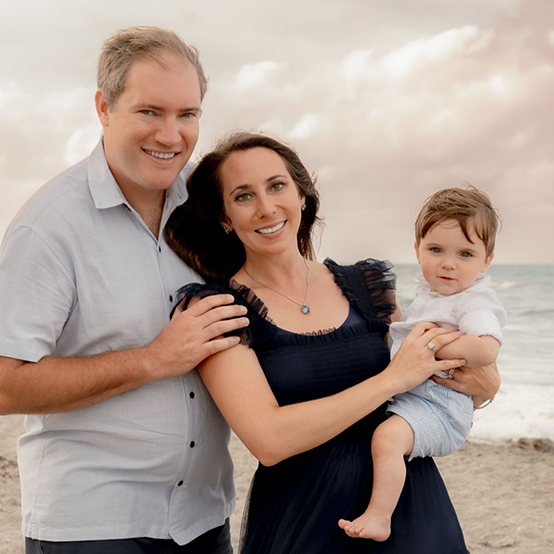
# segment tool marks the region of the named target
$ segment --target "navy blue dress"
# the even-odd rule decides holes
[[[399,554],[468,554],[458,520],[439,472],[431,458],[416,459],[407,464],[407,480],[393,516],[391,537],[385,542],[350,538],[338,525],[339,518],[352,520],[364,511],[371,495],[372,481],[371,437],[376,427],[385,418],[384,405],[327,443],[270,467],[259,465],[253,479],[244,517],[240,554],[340,554],[360,553]],[[351,314],[346,323],[336,329],[307,334],[296,334],[277,328],[268,316],[267,308],[251,290],[235,282],[187,286],[182,290],[188,296],[217,292],[228,292],[249,309],[250,326],[242,337],[255,351],[280,406],[332,395],[381,372],[389,364],[389,353],[383,340],[388,328],[389,317],[394,310],[394,278],[387,263],[369,259],[350,266],[339,266],[329,259],[324,262],[333,273],[337,284],[349,301]]]

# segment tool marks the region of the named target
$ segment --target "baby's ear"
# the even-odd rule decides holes
[[[419,246],[417,241],[415,241],[414,244],[415,251],[417,260],[419,264],[421,264],[420,259],[419,250]]]
[[[480,272],[485,272],[486,270],[490,265],[495,255],[494,252],[488,256],[485,260],[482,271]]]

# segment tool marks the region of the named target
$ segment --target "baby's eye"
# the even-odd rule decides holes
[[[459,255],[461,255],[461,257],[471,257],[472,255],[471,253],[467,252],[463,252]]]
[[[441,249],[437,247],[433,247],[429,250],[432,252],[437,254],[441,253]]]

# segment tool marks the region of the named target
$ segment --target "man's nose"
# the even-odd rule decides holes
[[[179,127],[176,121],[172,118],[167,117],[161,120],[158,128],[155,135],[155,140],[159,143],[165,146],[170,147],[174,146],[181,141],[181,136],[179,132]]]

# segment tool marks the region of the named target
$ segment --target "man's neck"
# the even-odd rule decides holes
[[[146,190],[141,194],[134,194],[132,198],[125,195],[128,202],[139,214],[144,222],[148,227],[157,239],[159,235],[161,223],[166,194],[165,190]]]

